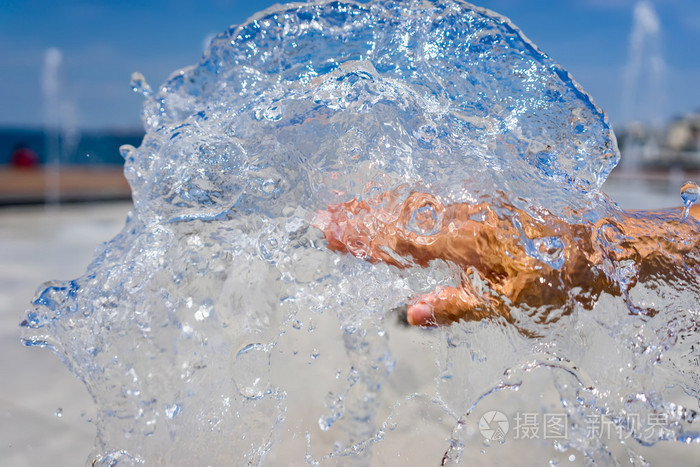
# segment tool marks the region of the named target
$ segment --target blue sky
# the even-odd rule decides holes
[[[62,107],[69,121],[81,127],[140,127],[141,98],[130,90],[129,81],[132,72],[141,71],[152,86],[160,85],[170,73],[199,59],[205,38],[243,21],[253,13],[275,3],[266,1],[210,0],[133,1],[129,0],[94,1],[2,0],[0,11],[0,126],[41,126],[45,119],[41,74],[46,52],[51,47],[60,49],[62,59],[59,70]],[[626,89],[625,74],[633,25],[633,9],[640,0],[481,0],[478,4],[507,16],[544,51],[569,70],[610,116],[614,123],[630,120],[621,102]],[[696,51],[700,43],[700,0],[647,0],[658,18],[659,27],[657,56],[663,60],[661,88],[654,91],[662,97],[652,110],[658,119],[700,108],[700,54]]]

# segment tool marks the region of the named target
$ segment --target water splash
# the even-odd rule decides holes
[[[139,148],[124,147],[125,173],[133,189],[134,207],[121,233],[100,248],[84,276],[73,281],[45,283],[21,327],[25,344],[51,347],[85,383],[98,404],[98,440],[89,461],[95,465],[179,464],[242,465],[308,463],[386,464],[400,457],[422,465],[459,463],[475,448],[491,456],[501,443],[482,444],[476,413],[501,394],[516,399],[538,415],[549,409],[566,415],[569,437],[541,446],[547,459],[569,455],[605,463],[612,458],[612,441],[586,435],[587,418],[598,416],[643,445],[663,440],[697,441],[693,410],[699,394],[697,319],[700,291],[691,254],[673,276],[638,267],[619,220],[623,213],[598,190],[619,157],[607,118],[568,73],[540,51],[505,18],[466,3],[380,0],[368,3],[320,2],[273,7],[213,38],[200,63],[177,72],[154,92],[138,75],[132,85],[144,95],[145,138]],[[425,242],[453,228],[444,215],[451,205],[489,203],[494,209],[471,211],[469,220],[482,224],[513,215],[501,208],[506,201],[533,220],[543,215],[590,226],[604,259],[599,276],[622,287],[596,297],[581,297],[568,290],[566,307],[511,305],[515,324],[496,318],[430,330],[405,327],[395,316],[413,296],[458,285],[466,278],[474,290],[491,293],[475,268],[467,273],[449,262],[436,260],[420,268],[393,251],[398,268],[331,252],[321,232],[310,224],[317,211],[354,199],[357,216],[372,209]],[[526,222],[512,236],[541,271],[565,267],[569,259],[557,231],[533,237]],[[543,374],[556,405],[532,404],[528,386],[540,394],[534,374]],[[366,225],[364,247],[371,248],[376,226]],[[634,413],[647,419],[640,426],[628,423]],[[501,446],[523,446],[510,437]],[[412,207],[405,212],[389,209],[395,205]]]
[[[688,181],[682,186],[680,190],[680,194],[684,204],[683,213],[682,212],[681,222],[685,222],[689,214],[690,210],[692,206],[697,200],[700,190],[695,182]]]
[[[145,97],[149,97],[152,93],[152,91],[143,74],[138,72],[134,72],[131,76],[130,83],[133,91],[137,93],[141,94]]]

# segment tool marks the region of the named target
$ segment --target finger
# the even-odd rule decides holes
[[[334,251],[347,252],[373,262],[384,262],[400,267],[407,267],[413,265],[415,260],[422,266],[427,266],[429,261],[440,256],[441,252],[440,248],[429,248],[427,244],[432,244],[436,241],[444,210],[432,196],[421,193],[413,193],[401,203],[391,191],[374,198],[370,202],[354,199],[348,202],[329,206],[326,210],[317,212],[312,222],[313,226],[323,231],[329,248]],[[421,233],[430,233],[430,235],[420,235],[406,228],[412,228]]]
[[[379,208],[372,209],[367,202],[354,199],[349,202],[330,206],[326,211],[318,211],[312,221],[312,225],[322,231],[328,243],[328,248],[334,251],[347,252],[372,262],[384,262],[400,267],[406,267],[412,264],[395,252],[396,236],[396,230],[391,222],[387,222],[384,218],[386,213]]]
[[[361,228],[366,219],[366,211],[370,210],[367,204],[354,199],[346,203],[330,205],[327,210],[323,210],[317,211],[312,221],[312,225],[322,231],[328,243],[328,248],[334,251],[350,252],[358,256],[362,256],[367,253],[358,250],[357,245],[367,243],[360,241],[359,236],[365,237],[368,235],[360,235],[361,232],[368,230]]]
[[[414,192],[403,202],[400,216],[395,224],[398,233],[395,249],[400,256],[410,256],[417,265],[426,266],[433,260],[438,259],[452,262],[460,266],[482,266],[484,260],[489,261],[493,256],[490,251],[499,243],[494,241],[499,228],[496,215],[488,204],[484,202],[478,204],[458,203],[444,206],[439,200],[429,194]]]
[[[459,288],[450,287],[440,288],[431,293],[419,296],[407,306],[407,319],[410,324],[416,326],[425,326],[446,325],[459,320],[477,320],[489,316],[491,312],[488,303],[472,290],[460,285]]]
[[[328,248],[333,251],[347,252],[345,245],[345,231],[347,228],[347,218],[343,218],[336,212],[329,210],[323,211],[317,211],[312,221],[312,225],[323,232],[325,238],[328,244]]]

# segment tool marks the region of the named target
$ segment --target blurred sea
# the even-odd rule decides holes
[[[63,132],[57,135],[59,159],[61,164],[72,165],[94,164],[99,165],[121,165],[124,161],[119,152],[118,148],[124,144],[139,146],[144,134],[143,130],[139,128],[133,129],[113,129],[67,132]],[[37,154],[41,163],[46,163],[49,158],[48,149],[52,136],[42,129],[12,128],[0,128],[0,166],[7,165],[15,148],[21,144],[27,146]]]

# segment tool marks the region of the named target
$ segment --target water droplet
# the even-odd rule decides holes
[[[249,399],[260,399],[268,391],[270,375],[270,356],[266,347],[263,344],[255,343],[246,346],[237,353],[236,358],[233,364],[233,377],[238,390],[241,395]]]
[[[296,320],[292,323],[292,327],[295,329],[299,330],[303,328],[303,324],[300,320]]]
[[[157,424],[157,420],[156,419],[152,419],[147,421],[146,422],[143,431],[143,435],[149,437],[147,436],[152,436],[155,432]]]
[[[27,314],[27,318],[21,323],[21,326],[35,329],[43,327],[44,325],[38,313],[34,311],[32,311]]]
[[[61,418],[63,414],[63,410],[62,408],[58,408],[54,413],[55,416],[59,418]]]
[[[180,413],[181,409],[179,405],[177,403],[169,406],[165,406],[165,413],[167,417],[171,419],[173,418]]]
[[[681,219],[681,222],[684,222],[687,218],[689,214],[690,207],[696,202],[700,191],[697,184],[691,181],[688,181],[681,187],[680,192],[681,197],[684,203],[684,207]]]
[[[576,460],[576,456],[573,454],[571,454],[568,458],[568,459],[570,462],[574,462]]]
[[[319,419],[318,422],[321,430],[326,431],[338,420],[343,417],[345,410],[343,396],[339,394],[337,395],[333,393],[328,393],[324,402],[326,409]]]
[[[134,92],[139,93],[146,97],[150,96],[152,92],[150,85],[146,81],[144,75],[138,72],[134,72],[131,76],[130,84]]]
[[[197,310],[194,315],[195,319],[199,321],[201,321],[209,317],[213,308],[214,307],[210,304],[212,303],[203,303]]]
[[[681,188],[680,193],[684,203],[694,203],[697,199],[700,192],[697,184],[688,180]]]
[[[320,352],[316,349],[313,349],[312,353],[310,354],[311,358],[315,360],[316,359],[320,356]]]
[[[124,144],[119,147],[119,150],[120,154],[124,160],[128,160],[130,156],[136,148],[133,146],[128,144]]]
[[[312,320],[310,320],[309,324],[308,329],[307,329],[309,333],[311,333],[315,331],[316,327],[316,323]]]

